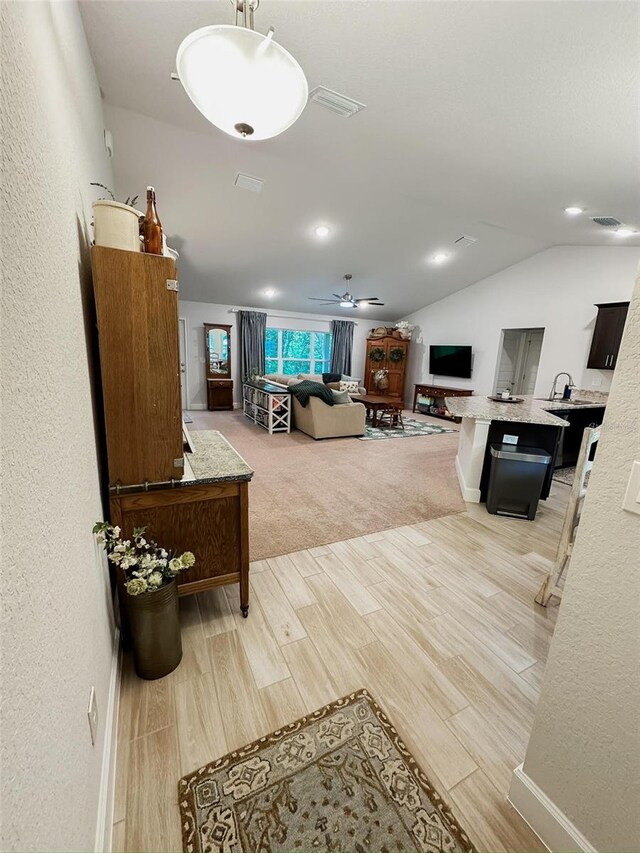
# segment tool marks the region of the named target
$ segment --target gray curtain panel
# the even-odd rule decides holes
[[[351,374],[351,365],[353,344],[354,328],[354,321],[333,320],[331,324],[332,342],[330,368],[331,373]]]
[[[252,369],[256,368],[261,376],[265,373],[265,357],[266,325],[267,317],[266,313],[251,311],[238,311],[237,316],[239,363],[241,380],[248,378]]]

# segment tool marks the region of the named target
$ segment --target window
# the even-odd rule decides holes
[[[276,373],[295,376],[299,373],[316,374],[329,372],[332,335],[327,332],[267,328],[266,333],[265,358],[265,370],[267,374]]]

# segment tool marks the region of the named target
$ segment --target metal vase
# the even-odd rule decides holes
[[[145,592],[135,596],[126,594],[128,615],[133,647],[135,670],[141,678],[151,680],[166,676],[176,668],[182,659],[182,648],[179,615],[177,584],[175,577],[170,583],[154,592]]]

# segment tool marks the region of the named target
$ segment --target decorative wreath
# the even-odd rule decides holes
[[[392,347],[389,351],[388,357],[390,361],[395,363],[404,361],[405,355],[405,350],[400,347]]]
[[[369,359],[373,362],[378,363],[383,361],[385,357],[385,350],[381,347],[372,347],[369,353]]]

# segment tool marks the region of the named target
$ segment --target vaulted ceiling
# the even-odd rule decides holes
[[[279,137],[261,142],[234,140],[213,127],[194,109],[180,83],[171,81],[177,47],[188,32],[210,23],[231,23],[230,0],[187,2],[183,0],[88,0],[80,4],[114,142],[117,190],[125,195],[155,184],[161,217],[171,243],[181,252],[181,295],[187,299],[308,311],[327,311],[307,298],[341,291],[341,275],[352,272],[355,296],[379,296],[387,307],[357,309],[370,318],[397,318],[555,244],[614,245],[621,241],[588,217],[609,214],[640,229],[639,35],[637,2],[492,2],[436,2],[404,0],[263,0],[256,15],[256,29],[275,27],[275,36],[302,64],[311,89],[320,84],[367,104],[366,109],[347,120],[311,102],[295,125]],[[448,263],[435,267],[428,259],[437,251],[454,252],[454,241],[464,233],[478,239],[473,246],[455,252]],[[266,181],[260,195],[233,186],[238,171]],[[586,215],[570,218],[562,211],[570,203],[586,207]],[[319,223],[331,227],[330,237],[321,241],[312,233]],[[270,300],[262,292],[269,287],[277,293]],[[640,245],[634,236],[624,244]]]

